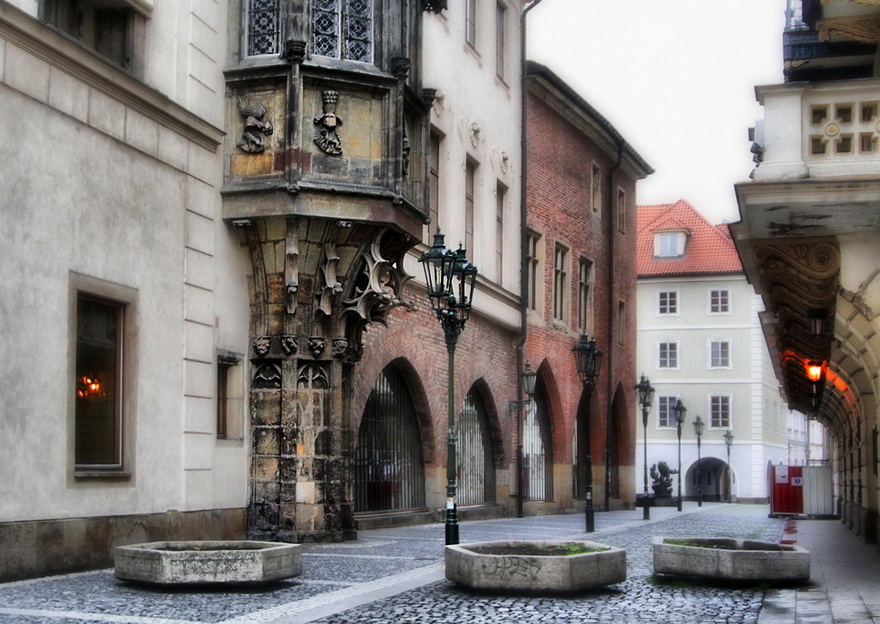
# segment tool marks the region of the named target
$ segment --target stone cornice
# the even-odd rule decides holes
[[[209,151],[214,152],[223,140],[224,132],[140,81],[133,76],[107,62],[98,55],[11,5],[0,0],[0,37],[92,88],[115,100]]]
[[[822,20],[817,23],[819,40],[830,41],[835,35],[848,40],[870,44],[877,44],[880,40],[880,16],[874,15],[867,15],[863,16],[844,17]]]

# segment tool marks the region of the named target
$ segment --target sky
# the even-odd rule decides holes
[[[764,115],[754,96],[755,85],[782,83],[781,37],[784,25],[785,0],[544,0],[528,13],[527,57],[547,66],[611,122],[655,172],[637,185],[637,204],[673,203],[684,198],[713,224],[740,220],[733,184],[747,179],[753,167],[748,130]]]

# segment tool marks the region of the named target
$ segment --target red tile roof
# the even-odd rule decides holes
[[[685,200],[670,204],[637,206],[637,261],[639,277],[720,274],[742,273],[743,269],[726,224],[713,226]],[[684,256],[672,258],[658,258],[654,256],[654,233],[663,231],[683,231],[688,234]]]

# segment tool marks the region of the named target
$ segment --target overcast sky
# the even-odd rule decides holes
[[[733,184],[747,179],[752,167],[748,130],[763,114],[754,97],[754,85],[782,83],[781,38],[784,22],[785,0],[544,0],[528,14],[528,57],[548,67],[605,116],[656,172],[637,185],[638,204],[671,203],[684,198],[713,223],[739,220]]]

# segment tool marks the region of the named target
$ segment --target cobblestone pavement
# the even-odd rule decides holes
[[[0,584],[0,621],[27,624],[119,623],[142,624],[198,623],[202,624],[293,623],[318,622],[322,624],[420,624],[521,622],[629,622],[724,623],[757,622],[764,594],[763,587],[723,587],[657,580],[652,575],[651,538],[655,535],[726,536],[777,541],[782,537],[783,521],[767,518],[768,506],[708,504],[698,510],[690,503],[683,514],[663,507],[652,510],[653,521],[641,520],[641,511],[596,513],[597,531],[588,538],[627,549],[628,580],[604,590],[571,596],[502,596],[464,591],[443,578],[443,526],[438,524],[361,532],[358,542],[305,545],[302,576],[263,588],[162,590],[118,581],[109,569],[91,572]],[[461,523],[461,542],[501,539],[542,539],[585,538],[582,515],[562,515]]]

